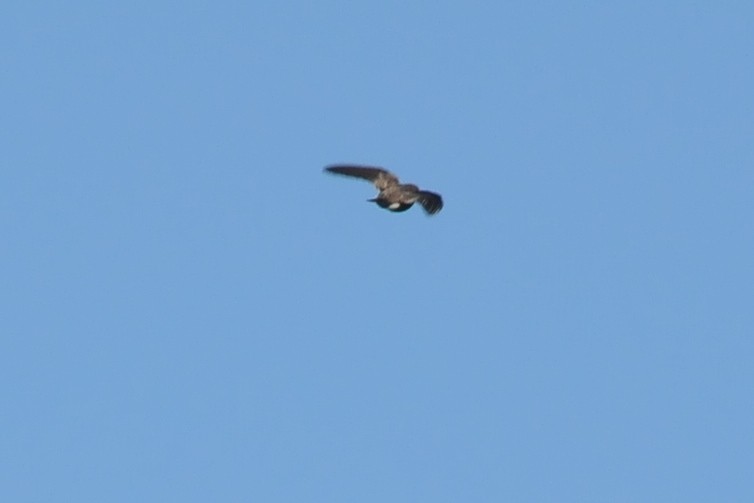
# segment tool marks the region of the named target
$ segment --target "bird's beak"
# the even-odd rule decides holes
[[[371,198],[373,199],[368,199],[367,202],[376,202],[377,200],[377,198]]]

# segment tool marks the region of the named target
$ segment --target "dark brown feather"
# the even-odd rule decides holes
[[[435,214],[441,210],[443,206],[443,202],[442,197],[438,194],[428,191],[420,191],[419,194],[418,201],[426,212],[431,215]]]
[[[396,185],[400,182],[395,175],[384,169],[370,166],[348,165],[332,165],[325,168],[325,170],[332,173],[364,179],[373,182],[377,188],[382,190],[392,185]]]

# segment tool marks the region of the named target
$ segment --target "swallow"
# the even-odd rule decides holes
[[[326,172],[364,179],[372,182],[379,191],[376,197],[367,201],[374,202],[380,207],[393,212],[404,212],[418,202],[429,216],[439,212],[443,207],[443,201],[440,195],[430,191],[422,190],[414,184],[401,184],[397,176],[383,168],[357,165],[331,165],[324,168]]]

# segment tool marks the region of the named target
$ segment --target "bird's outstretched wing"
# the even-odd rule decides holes
[[[333,165],[325,167],[325,171],[342,175],[360,178],[371,181],[379,190],[381,190],[399,183],[398,178],[387,170],[377,167],[353,165]]]
[[[433,215],[441,210],[443,206],[443,202],[442,197],[438,194],[428,191],[419,191],[417,201],[421,204],[423,208],[428,214]]]

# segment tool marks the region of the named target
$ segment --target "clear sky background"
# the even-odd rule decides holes
[[[10,0],[0,6],[0,233],[0,500],[11,502],[305,502],[521,502],[754,501],[754,5],[748,1],[494,1],[46,2]],[[417,208],[395,215],[364,201],[376,193],[368,183],[321,173],[324,165],[338,162],[375,163],[445,197],[445,209],[432,218]]]

